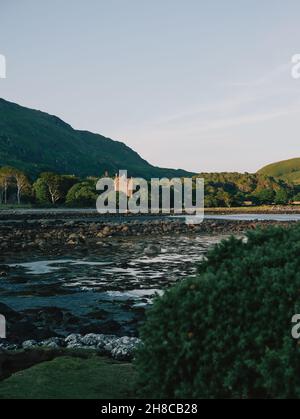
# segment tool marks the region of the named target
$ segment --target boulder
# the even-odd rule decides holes
[[[147,256],[155,256],[159,254],[160,252],[161,254],[161,248],[159,246],[151,244],[152,245],[150,245],[144,249],[144,254]]]

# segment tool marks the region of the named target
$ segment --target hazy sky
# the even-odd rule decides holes
[[[75,128],[90,130],[127,143],[153,164],[168,167],[179,167],[194,171],[255,171],[266,163],[292,157],[300,157],[299,137],[300,119],[300,81],[291,78],[291,57],[300,52],[300,0],[100,0],[0,0],[0,54],[5,54],[7,61],[7,79],[0,81],[0,97],[59,116]]]

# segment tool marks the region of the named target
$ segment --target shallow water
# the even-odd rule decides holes
[[[25,217],[33,217],[38,219],[43,216],[46,219],[53,217],[58,221],[62,221],[71,216],[73,222],[87,221],[86,222],[100,222],[116,223],[134,221],[142,222],[152,220],[156,220],[181,219],[184,221],[185,216],[181,215],[177,216],[171,215],[153,215],[149,214],[127,215],[101,215],[94,209],[75,209],[63,208],[43,209],[34,208],[30,209],[0,210],[0,224],[14,223],[18,224],[23,222]],[[242,221],[300,221],[300,213],[288,213],[284,214],[266,213],[264,214],[256,213],[218,214],[205,214],[204,219],[210,220],[210,219],[235,221],[233,220]]]
[[[51,326],[55,333],[82,332],[82,329],[97,332],[123,334],[135,334],[137,325],[143,316],[144,309],[149,306],[154,296],[162,293],[164,289],[188,276],[196,275],[197,265],[203,258],[209,247],[218,242],[226,236],[213,236],[201,235],[192,237],[183,235],[164,237],[159,239],[141,238],[111,239],[109,243],[84,253],[76,252],[71,253],[62,258],[50,259],[39,259],[34,256],[25,258],[21,254],[6,261],[10,268],[8,275],[0,279],[0,301],[13,309],[26,315],[49,309],[54,307],[76,317],[70,326],[62,320],[59,324]],[[150,245],[158,246],[158,252],[149,257],[143,251]],[[109,325],[111,321],[115,322],[111,330]],[[38,324],[46,328],[46,324]]]

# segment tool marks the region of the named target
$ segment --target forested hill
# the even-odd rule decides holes
[[[205,199],[206,207],[243,206],[247,201],[257,205],[268,205],[277,204],[281,205],[300,200],[300,188],[296,185],[290,184],[279,178],[270,177],[263,174],[237,173],[220,172],[218,173],[202,173],[197,176],[205,179]]]
[[[123,143],[86,131],[78,131],[57,117],[40,111],[29,109],[7,101],[0,98],[0,166],[11,166],[24,171],[32,177],[36,177],[40,172],[50,171],[62,174],[73,174],[80,177],[93,176],[101,176],[107,169],[111,175],[121,169],[126,169],[131,176],[154,177],[162,177],[187,176],[192,175],[186,171],[160,168],[152,166],[137,153]]]

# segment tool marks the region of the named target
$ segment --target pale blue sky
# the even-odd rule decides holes
[[[291,78],[291,57],[300,52],[300,0],[137,0],[0,0],[0,53],[7,57],[7,80],[0,80],[0,97],[59,116],[75,128],[90,130],[125,142],[153,164],[168,167],[179,167],[194,171],[255,171],[268,162],[300,156],[299,139],[300,117],[300,81]]]

